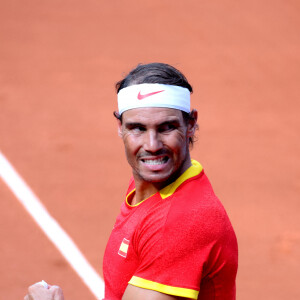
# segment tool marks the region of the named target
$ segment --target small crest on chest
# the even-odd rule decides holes
[[[121,244],[119,249],[118,254],[123,257],[126,258],[129,246],[129,240],[128,240],[125,238],[124,238]]]

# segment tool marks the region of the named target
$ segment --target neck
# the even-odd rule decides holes
[[[136,189],[135,194],[132,200],[131,205],[135,205],[146,199],[155,194],[161,189],[157,187],[153,184],[145,182],[144,183],[140,183],[140,182],[135,180],[136,185],[135,187]]]

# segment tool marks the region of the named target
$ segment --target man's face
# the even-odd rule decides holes
[[[125,111],[122,116],[122,125],[119,121],[119,134],[122,138],[125,146],[125,150],[128,162],[132,168],[135,181],[139,180],[146,182],[157,183],[163,187],[173,181],[185,171],[190,166],[189,143],[189,137],[193,135],[194,129],[192,125],[186,125],[180,110],[168,108],[137,108],[131,110]]]

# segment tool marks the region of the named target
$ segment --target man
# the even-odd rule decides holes
[[[116,85],[118,96],[118,105],[119,111],[114,113],[117,119],[119,136],[123,139],[127,159],[132,169],[133,176],[130,182],[126,197],[107,245],[104,257],[103,270],[105,282],[105,300],[146,300],[197,299],[231,300],[235,298],[235,281],[237,269],[237,244],[234,232],[224,208],[215,195],[201,165],[190,157],[190,146],[194,140],[194,135],[197,128],[197,110],[190,110],[190,95],[192,88],[183,74],[168,64],[153,63],[138,66]],[[56,294],[55,300],[63,299],[61,290],[57,288],[46,289],[38,285],[33,285],[25,299],[44,300],[35,295],[43,293]]]

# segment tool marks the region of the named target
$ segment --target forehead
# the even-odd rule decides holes
[[[180,110],[169,108],[168,108],[146,107],[148,108],[137,108],[125,111],[122,115],[122,119],[123,123],[141,123],[145,125],[149,124],[159,124],[165,122],[172,121],[176,121],[183,122],[183,118],[182,113]]]

